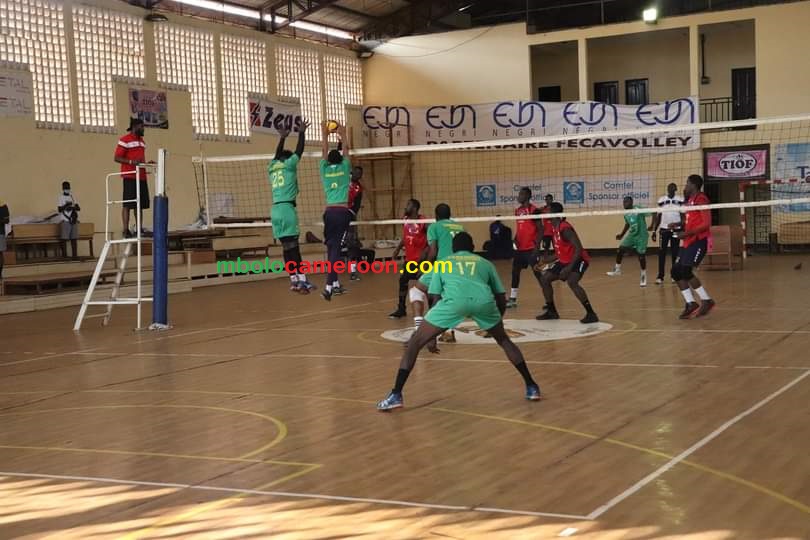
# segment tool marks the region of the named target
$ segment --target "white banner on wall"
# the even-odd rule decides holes
[[[268,98],[253,96],[248,99],[250,126],[252,132],[266,133],[278,136],[278,129],[282,126],[296,134],[302,122],[302,116],[300,102],[272,100]]]
[[[15,70],[0,68],[0,117],[20,116],[33,115],[33,90],[32,77],[30,72],[21,70]]]
[[[634,106],[605,104],[593,102],[569,102],[555,103],[532,101],[507,101],[494,103],[441,105],[422,107],[388,106],[367,106],[362,109],[363,133],[374,146],[392,145],[396,146],[451,143],[506,139],[570,135],[650,128],[673,127],[672,131],[646,135],[605,139],[580,139],[533,145],[528,146],[534,148],[570,148],[678,150],[699,148],[699,132],[684,128],[698,121],[698,98],[681,98],[660,103]]]
[[[632,196],[635,204],[641,207],[655,207],[654,184],[652,177],[626,177],[598,176],[596,177],[568,177],[538,180],[486,181],[475,184],[473,193],[475,208],[509,212],[518,206],[517,195],[522,187],[529,187],[532,191],[532,202],[539,207],[545,206],[544,196],[550,194],[567,209],[612,209],[621,208],[623,197]]]
[[[771,199],[787,199],[805,197],[810,193],[810,180],[810,141],[800,143],[791,143],[774,145],[773,173],[772,178],[780,180],[799,179],[804,179],[806,183],[784,184],[771,184]],[[775,206],[771,210],[775,213],[801,213],[810,212],[810,204],[795,204],[797,205]]]

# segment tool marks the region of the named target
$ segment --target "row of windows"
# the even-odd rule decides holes
[[[154,26],[158,81],[171,88],[185,88],[191,93],[192,124],[197,135],[215,137],[220,131],[218,112],[219,87],[222,91],[225,136],[243,139],[250,135],[246,99],[249,94],[267,95],[267,47],[264,41],[222,34],[219,43],[220,63],[217,73],[214,33],[183,26],[165,23]],[[85,130],[112,131],[115,123],[114,81],[143,82],[145,76],[143,19],[128,14],[86,6],[74,6],[72,12],[73,36],[80,126]],[[62,3],[37,0],[0,0],[0,61],[27,64],[33,75],[35,117],[38,126],[68,128],[72,122],[70,79],[67,57],[68,49]],[[345,105],[362,103],[362,74],[359,61],[345,56],[324,54],[308,49],[279,45],[275,49],[277,95],[300,98],[303,115],[316,121],[322,119],[324,106],[328,118],[345,122]],[[320,130],[311,130],[311,138],[320,138]]]

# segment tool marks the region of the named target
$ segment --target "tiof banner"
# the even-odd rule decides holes
[[[761,180],[768,179],[770,171],[769,155],[770,145],[757,145],[759,146],[708,149],[704,149],[704,175],[706,179],[732,179]]]
[[[518,206],[517,195],[521,188],[528,187],[532,190],[532,202],[537,206],[544,206],[544,196],[549,193],[566,208],[589,209],[610,209],[621,208],[623,198],[628,195],[634,198],[634,203],[641,207],[654,206],[652,177],[629,177],[597,176],[595,177],[571,177],[536,180],[523,180],[479,182],[474,187],[475,208],[498,210],[512,209]]]
[[[372,146],[392,145],[396,146],[469,142],[476,141],[570,135],[650,128],[664,128],[671,127],[673,131],[629,137],[563,140],[550,143],[525,145],[530,148],[570,148],[679,150],[700,148],[699,131],[688,129],[690,124],[697,122],[699,114],[698,99],[691,97],[644,105],[615,105],[593,102],[569,102],[507,101],[494,103],[439,105],[422,107],[386,106],[367,106],[362,109],[363,133],[371,142]]]
[[[32,77],[31,73],[27,71],[6,69],[0,69],[0,117],[23,116],[33,114],[33,92]]]
[[[248,103],[250,122],[250,128],[252,132],[269,133],[269,134],[278,135],[278,129],[282,127],[296,134],[302,122],[302,116],[300,103],[290,103],[257,98],[249,98]]]
[[[144,127],[153,128],[168,129],[169,125],[167,106],[167,92],[147,90],[136,88],[129,88],[129,97],[131,117],[136,117],[141,119],[144,123]]]

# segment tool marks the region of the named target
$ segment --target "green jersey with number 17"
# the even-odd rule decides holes
[[[436,260],[443,260],[453,254],[452,241],[454,236],[460,232],[464,231],[463,226],[451,219],[446,219],[437,221],[429,226],[427,232],[427,237],[429,246],[433,241],[437,242],[437,256]]]

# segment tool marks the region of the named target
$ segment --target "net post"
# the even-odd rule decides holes
[[[158,152],[158,157],[156,179],[156,193],[154,197],[153,212],[154,229],[153,234],[153,312],[152,323],[149,327],[150,330],[168,329],[168,232],[169,202],[165,192],[165,172],[167,153],[162,147]]]

